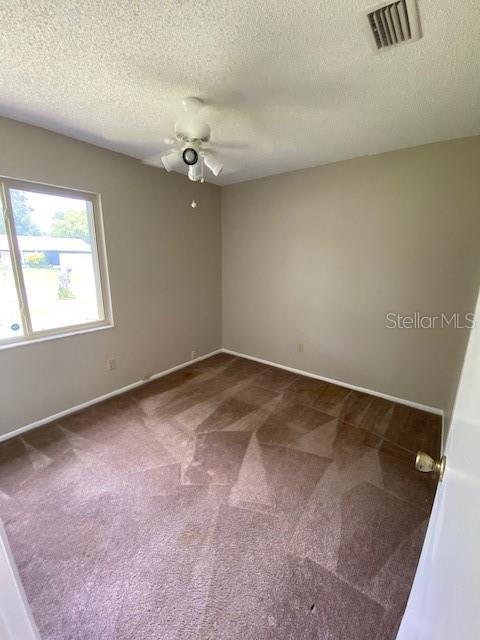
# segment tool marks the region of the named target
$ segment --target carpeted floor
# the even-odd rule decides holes
[[[35,618],[44,640],[238,640],[289,639],[356,640],[393,640],[408,596],[425,532],[435,488],[430,479],[413,470],[414,453],[418,448],[437,454],[441,426],[437,417],[377,398],[222,353],[142,387],[0,445],[0,511]]]

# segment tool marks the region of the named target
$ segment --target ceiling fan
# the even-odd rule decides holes
[[[200,115],[204,104],[200,98],[194,97],[189,97],[182,100],[184,113],[175,124],[175,138],[168,138],[163,141],[172,147],[171,148],[148,157],[141,161],[146,164],[164,168],[168,171],[175,169],[182,161],[188,168],[188,176],[190,180],[204,182],[206,169],[210,170],[216,178],[223,169],[223,164],[207,145],[210,140],[210,127]]]

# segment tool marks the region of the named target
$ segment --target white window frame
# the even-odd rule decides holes
[[[113,327],[112,310],[104,232],[100,194],[0,176],[0,200],[3,210],[5,225],[18,300],[23,331],[23,336],[0,339],[0,348],[23,345],[48,339],[63,337],[106,328]],[[83,200],[87,202],[90,209],[88,217],[92,251],[92,257],[98,308],[101,318],[97,321],[64,326],[46,330],[37,331],[33,330],[23,273],[20,250],[18,244],[10,195],[10,189],[16,189]]]

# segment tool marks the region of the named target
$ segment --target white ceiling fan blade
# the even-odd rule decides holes
[[[244,150],[251,148],[250,144],[239,141],[215,141],[211,143],[213,148],[223,149]]]
[[[149,132],[144,130],[142,131],[135,131],[123,129],[105,129],[100,133],[104,139],[111,142],[130,144],[173,144],[175,141],[173,137],[162,136],[158,130]]]
[[[274,144],[270,141],[256,137],[251,143],[239,141],[230,140],[216,141],[217,140],[210,141],[209,145],[202,147],[206,150],[211,151],[218,150],[230,152],[254,151],[255,150],[265,154],[272,154],[274,149]]]

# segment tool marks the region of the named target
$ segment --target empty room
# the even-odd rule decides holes
[[[477,640],[480,636],[480,551],[480,336],[480,4],[473,0],[305,1],[266,0],[0,0],[0,640]]]

